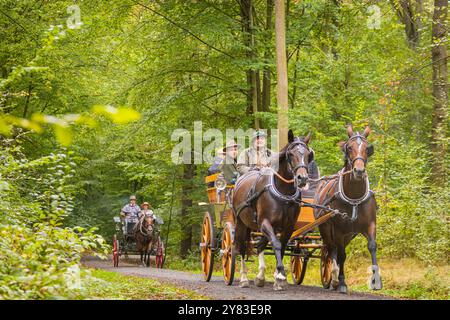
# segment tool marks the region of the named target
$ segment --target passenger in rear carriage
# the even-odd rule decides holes
[[[147,216],[152,218],[153,220],[154,218],[154,214],[149,203],[147,202],[143,202],[141,205],[142,210],[139,213],[139,218],[141,218],[143,216]]]
[[[131,195],[129,199],[129,204],[127,204],[121,209],[121,213],[120,214],[122,218],[125,221],[124,230],[123,230],[125,234],[130,234],[135,224],[136,224],[139,212],[141,211],[139,207],[136,203],[136,196],[132,195]]]
[[[235,184],[239,174],[237,167],[237,158],[239,145],[233,140],[229,140],[226,145],[223,149],[225,156],[224,160],[220,166],[220,170],[221,170],[225,180],[229,184]]]

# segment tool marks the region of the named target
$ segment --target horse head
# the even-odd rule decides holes
[[[347,132],[349,139],[345,142],[341,141],[339,145],[345,156],[345,166],[352,170],[353,176],[356,180],[361,180],[365,173],[367,161],[370,156],[374,153],[374,146],[368,143],[367,138],[370,134],[370,130],[369,126],[366,126],[364,131],[361,135],[359,132],[354,133],[351,123],[347,128]]]
[[[153,230],[153,218],[149,216],[145,215],[142,218],[141,225],[142,223],[141,232],[146,235],[148,235],[147,236],[152,234]]]
[[[292,174],[296,182],[299,187],[304,187],[308,181],[308,165],[314,158],[314,152],[307,146],[311,139],[311,132],[305,137],[295,137],[291,129],[288,134],[288,144],[281,152],[283,153],[288,165],[290,173]]]

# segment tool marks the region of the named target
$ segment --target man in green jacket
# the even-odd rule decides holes
[[[239,175],[237,168],[237,159],[238,149],[239,145],[233,140],[229,140],[223,150],[225,153],[225,157],[223,161],[220,166],[221,171],[227,184],[234,184],[236,181]]]

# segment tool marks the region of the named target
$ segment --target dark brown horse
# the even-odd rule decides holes
[[[310,140],[310,135],[304,138],[295,137],[290,129],[288,136],[288,145],[272,158],[272,168],[275,161],[278,161],[278,169],[266,168],[249,172],[240,177],[235,186],[233,200],[233,208],[236,215],[236,223],[234,249],[236,253],[241,255],[241,273],[240,287],[249,287],[245,262],[245,256],[252,231],[261,231],[263,235],[257,247],[259,258],[259,272],[255,280],[256,286],[264,286],[265,274],[264,249],[270,241],[274,250],[277,262],[274,285],[274,290],[283,290],[287,284],[285,271],[282,260],[287,243],[292,233],[298,217],[301,197],[300,188],[306,185],[308,178],[307,165],[312,159],[313,154],[307,145]],[[279,232],[280,238],[276,237]]]
[[[367,126],[362,134],[353,132],[353,128],[349,124],[347,131],[349,139],[345,142],[340,142],[340,147],[345,155],[344,167],[334,178],[327,181],[318,186],[315,197],[315,203],[320,205],[329,206],[347,214],[347,218],[336,216],[318,227],[328,252],[332,259],[332,287],[342,293],[347,293],[344,272],[344,265],[346,257],[345,248],[356,235],[363,234],[368,242],[368,247],[372,260],[372,277],[370,281],[370,287],[373,291],[382,289],[382,284],[376,257],[376,214],[377,206],[375,198],[369,186],[369,181],[365,170],[368,158],[374,153],[374,147],[368,143],[367,138],[371,129]],[[325,212],[319,209],[314,210],[316,218]]]
[[[145,266],[150,267],[150,253],[153,240],[153,218],[145,215],[142,215],[139,220],[134,229],[134,234],[136,242],[137,250],[140,254],[141,259],[141,263]]]

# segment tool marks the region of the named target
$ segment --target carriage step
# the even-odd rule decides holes
[[[321,248],[324,246],[321,244],[300,244],[299,247],[302,248],[308,248],[312,249]]]
[[[307,239],[311,239],[320,240],[321,238],[321,236],[316,235],[318,236],[311,235],[307,235],[302,238]]]
[[[265,235],[261,232],[251,232],[251,236],[256,237],[261,237]],[[275,235],[279,238],[281,235],[281,233],[278,233]]]

